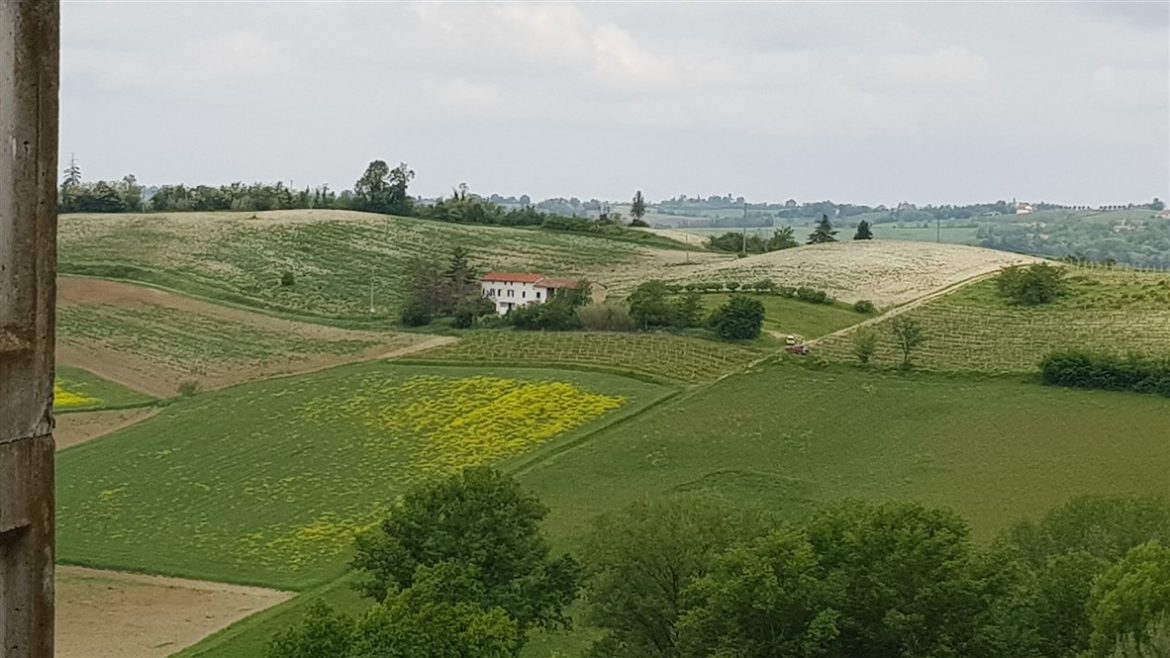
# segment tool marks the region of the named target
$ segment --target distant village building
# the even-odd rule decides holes
[[[495,304],[496,312],[502,316],[513,309],[535,303],[545,303],[563,291],[580,288],[581,282],[577,280],[552,278],[537,274],[491,272],[484,275],[481,280],[482,294]],[[597,284],[592,284],[589,291],[592,299],[598,302],[598,295],[604,300],[604,288]]]
[[[1164,209],[1159,213],[1158,218],[1163,219],[1170,220],[1170,209]]]
[[[1034,212],[1033,204],[1021,202],[1015,204],[1015,214],[1028,214]]]

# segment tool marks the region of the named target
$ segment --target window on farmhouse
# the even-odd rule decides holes
[[[541,300],[541,294],[538,290],[535,294],[535,298],[539,300],[540,298]]]

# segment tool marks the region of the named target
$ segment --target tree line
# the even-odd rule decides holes
[[[826,505],[797,520],[731,507],[710,497],[686,496],[640,501],[597,518],[577,555],[554,554],[540,528],[549,509],[512,479],[482,466],[410,490],[392,509],[377,529],[358,537],[352,566],[360,576],[356,589],[372,602],[368,610],[354,618],[314,603],[303,622],[273,637],[266,658],[367,658],[397,656],[419,658],[506,657],[518,655],[534,630],[570,627],[569,606],[580,598],[585,622],[598,631],[588,658],[933,658],[941,656],[972,658],[1154,658],[1170,646],[1170,516],[1163,499],[1086,497],[1073,500],[1039,519],[1015,525],[986,546],[974,543],[967,522],[952,512],[912,503],[845,501]]]

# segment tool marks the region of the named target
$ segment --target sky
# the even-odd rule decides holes
[[[859,203],[964,203],[1012,199],[1098,205],[1170,198],[1170,2],[808,2],[760,3],[667,2],[513,3],[261,2],[66,2],[62,9],[61,161],[75,155],[86,179],[112,179],[133,172],[143,184],[275,181],[349,189],[372,159],[407,163],[416,173],[412,194],[438,196],[464,181],[476,193],[621,200],[641,189],[651,201],[681,195],[742,195],[752,201],[819,200]]]

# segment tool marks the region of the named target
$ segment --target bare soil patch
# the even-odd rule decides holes
[[[63,450],[86,442],[121,429],[155,415],[158,410],[154,408],[113,410],[60,414],[56,415],[56,426],[54,432],[57,451]]]
[[[56,655],[60,658],[164,658],[187,647],[241,619],[291,598],[291,593],[252,587],[61,566],[57,570],[56,593],[57,616],[56,629]]]

